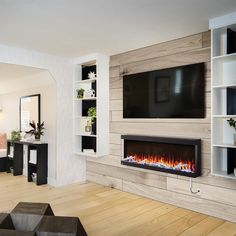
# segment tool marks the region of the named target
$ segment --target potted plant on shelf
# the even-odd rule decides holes
[[[26,132],[28,134],[34,135],[35,136],[35,140],[38,141],[40,141],[41,136],[44,134],[44,122],[40,123],[42,124],[38,123],[36,125],[35,121],[33,121],[29,123],[32,128],[32,129]]]
[[[232,118],[230,118],[230,119],[226,121],[229,123],[230,127],[233,127],[235,130],[236,132],[236,121]],[[236,133],[234,133],[234,145],[236,145]]]
[[[76,91],[77,93],[77,97],[78,99],[82,99],[84,96],[84,91],[85,91],[82,87],[81,89],[77,89]]]
[[[91,107],[89,108],[87,113],[88,117],[90,117],[92,129],[92,134],[94,134],[95,136],[96,132],[96,107]]]

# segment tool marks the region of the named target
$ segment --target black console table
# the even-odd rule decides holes
[[[12,142],[8,141],[7,154],[7,165],[6,170],[9,174],[11,172],[11,168],[13,168],[13,175],[15,176],[24,174],[23,173],[23,145],[19,143],[15,142],[12,144],[14,148],[14,152],[13,156],[10,156],[11,153],[10,152],[11,143]]]
[[[9,141],[8,144],[8,157],[7,172],[10,172],[10,167],[13,167],[13,175],[22,175],[23,171],[23,146],[26,145],[28,146],[27,163],[28,173],[28,177],[27,175],[28,182],[32,182],[33,181],[32,174],[34,173],[36,174],[34,180],[35,181],[37,185],[47,184],[48,168],[48,144],[46,143],[38,143],[21,141],[18,141],[14,142],[14,153],[13,157],[9,157],[10,143]],[[32,156],[30,155],[34,152],[35,152],[35,156],[34,161]]]

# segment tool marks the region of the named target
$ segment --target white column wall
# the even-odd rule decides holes
[[[73,154],[72,140],[73,141],[72,103],[73,85],[72,87],[74,65],[72,60],[66,59],[45,54],[27,50],[0,45],[0,63],[6,63],[27,66],[48,70],[56,81],[57,103],[56,112],[57,110],[56,118],[57,116],[56,124],[57,130],[56,139],[56,175],[54,179],[49,179],[49,184],[56,186],[77,182],[81,182],[85,181],[85,174],[86,164],[83,158],[79,158]]]

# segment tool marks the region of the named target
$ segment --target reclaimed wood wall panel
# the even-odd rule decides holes
[[[236,181],[210,176],[211,160],[211,75],[210,46],[211,40],[209,31],[187,37],[112,56],[110,59],[110,155],[95,159],[91,158],[87,158],[87,179],[94,182],[120,189],[140,195],[197,211],[230,220],[236,222],[236,205],[234,202],[236,195]],[[123,119],[123,74],[129,74],[178,66],[196,63],[205,62],[205,79],[206,117],[203,119]],[[121,134],[129,134],[194,138],[200,138],[202,141],[202,176],[193,180],[194,184],[194,188],[199,188],[202,192],[197,195],[191,193],[189,189],[189,178],[184,176],[180,176],[122,165],[120,162],[122,151]]]

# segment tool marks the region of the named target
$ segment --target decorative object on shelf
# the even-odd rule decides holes
[[[35,140],[38,141],[40,141],[41,136],[44,134],[44,122],[40,123],[42,124],[38,123],[37,122],[37,126],[36,124],[33,120],[31,123],[30,121],[30,126],[33,128],[25,133],[27,133],[35,136]]]
[[[87,89],[89,90],[85,90],[84,94],[84,98],[91,98],[95,97],[95,90],[93,89]]]
[[[88,110],[87,115],[88,113],[88,118],[89,116],[91,120],[92,130],[92,134],[96,134],[96,107],[90,107]]]
[[[80,99],[84,97],[84,91],[86,91],[82,88],[80,89],[78,89],[76,90],[77,94],[77,98]]]
[[[234,168],[234,174],[236,177],[236,168]]]
[[[236,121],[232,118],[230,118],[230,119],[226,121],[229,123],[230,127],[233,127],[235,130],[236,132]],[[234,145],[236,145],[236,133],[234,133]]]
[[[32,139],[31,134],[24,132],[22,132],[21,139],[21,141],[32,141]]]
[[[91,80],[97,79],[96,78],[96,73],[95,72],[91,72],[91,70],[88,74],[88,78]]]
[[[87,154],[95,154],[95,153],[94,149],[83,149],[83,152]]]
[[[91,121],[89,120],[88,119],[85,127],[85,132],[87,132],[91,133],[92,130]]]

